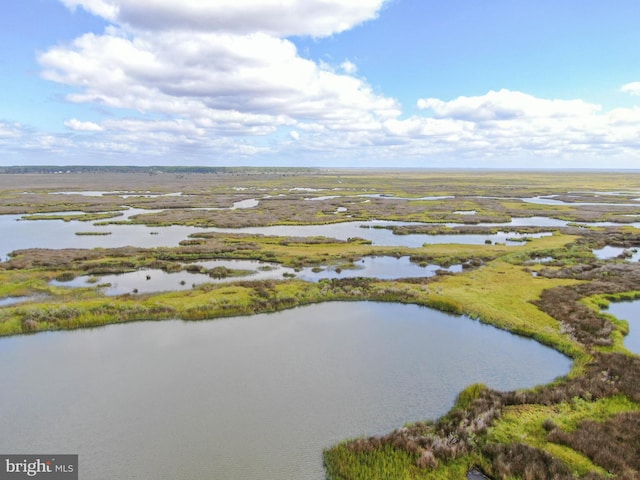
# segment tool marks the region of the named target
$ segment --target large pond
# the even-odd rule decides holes
[[[171,321],[135,323],[64,332],[53,332],[0,339],[0,432],[0,451],[7,453],[43,452],[79,453],[81,478],[173,479],[180,478],[268,479],[323,479],[322,450],[348,437],[386,433],[408,421],[439,417],[451,407],[457,393],[471,383],[482,382],[501,390],[544,384],[569,371],[570,359],[540,344],[463,317],[454,317],[419,306],[365,302],[334,302],[299,308],[274,314],[196,322]]]
[[[637,354],[640,354],[640,300],[634,300],[636,301],[617,302],[611,303],[605,312],[613,315],[618,318],[625,320],[629,323],[629,333],[624,339],[625,346],[631,351]]]

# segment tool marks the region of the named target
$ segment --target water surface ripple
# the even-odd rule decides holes
[[[321,480],[324,476],[321,450],[349,437],[386,433],[406,422],[438,417],[450,409],[457,393],[468,384],[481,381],[497,389],[511,389],[545,383],[569,371],[570,359],[540,344],[463,317],[456,317],[415,305],[366,302],[333,302],[298,308],[278,313],[198,322],[169,321],[135,323],[64,332],[48,332],[0,339],[0,377],[3,383],[0,398],[0,451],[7,453],[59,452],[79,454],[81,478],[171,479],[186,478]]]

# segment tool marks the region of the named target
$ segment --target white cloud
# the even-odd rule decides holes
[[[0,122],[0,142],[3,138],[7,139],[20,137],[22,134],[22,126],[18,124],[14,123],[6,123]]]
[[[80,121],[75,118],[69,120],[64,122],[64,125],[69,128],[76,131],[102,131],[105,129],[96,123],[88,121],[84,122]]]
[[[345,60],[340,66],[343,71],[347,74],[352,75],[356,73],[357,71],[357,66],[349,60]]]
[[[375,18],[386,0],[183,0],[179,1],[171,0],[62,0],[64,4],[70,8],[81,7],[90,12],[113,22],[140,30],[178,30],[243,34],[261,32],[281,37],[295,35],[327,36],[347,30],[365,21]]]
[[[111,34],[100,35],[88,34],[76,39],[72,45],[52,48],[39,57],[45,78],[76,87],[78,91],[68,96],[69,101],[80,103],[97,103],[115,108],[135,110],[144,114],[158,113],[196,120],[213,131],[235,130],[245,134],[267,134],[282,126],[304,122],[321,123],[331,129],[348,128],[366,129],[374,127],[380,120],[397,116],[400,112],[396,100],[374,94],[369,85],[355,77],[328,71],[317,64],[298,55],[295,47],[290,41],[259,33],[244,36],[206,33],[161,32],[153,34],[140,33],[133,38]]]
[[[601,106],[580,100],[544,99],[520,92],[501,90],[474,97],[461,97],[448,101],[432,98],[419,99],[417,106],[432,115],[428,117],[416,116],[401,120],[396,119],[385,122],[385,127],[390,134],[404,140],[409,150],[432,149],[459,157],[470,151],[479,158],[525,158],[534,155],[538,158],[555,158],[559,161],[567,156],[578,162],[576,166],[586,166],[580,162],[593,156],[610,157],[617,155],[627,155],[626,162],[640,159],[635,147],[640,137],[640,108],[620,108],[604,113]]]
[[[468,97],[462,96],[448,102],[433,98],[418,99],[417,107],[424,110],[431,110],[436,118],[450,118],[465,119],[475,121],[498,120],[508,120],[518,118],[553,117],[557,118],[571,116],[588,116],[600,110],[599,106],[587,103],[581,100],[552,100],[539,98],[520,92],[503,89],[499,91],[491,91],[482,96]]]
[[[64,5],[73,10],[74,10],[78,7],[82,7],[89,12],[109,20],[114,20],[118,13],[118,8],[116,4],[107,0],[61,0]]]
[[[153,0],[62,0],[70,8],[80,7],[114,22],[102,35],[86,34],[69,44],[53,47],[39,56],[44,78],[75,88],[66,98],[73,103],[99,104],[104,107],[137,112],[136,118],[103,121],[100,126],[113,142],[131,142],[170,149],[180,145],[211,147],[211,138],[227,139],[227,146],[234,151],[266,153],[260,137],[275,134],[282,128],[315,133],[306,137],[308,146],[315,150],[330,136],[347,141],[346,148],[371,143],[370,135],[380,135],[381,122],[398,117],[401,113],[396,100],[375,93],[365,80],[353,76],[357,67],[350,61],[343,62],[338,69],[300,57],[293,42],[281,37],[292,34],[326,35],[338,32],[375,17],[385,0],[365,0],[350,2],[334,0],[222,0],[218,2]],[[69,120],[67,127],[87,129],[91,125]]]
[[[633,82],[623,85],[620,89],[623,93],[628,93],[632,95],[640,95],[640,82]]]
[[[225,162],[289,163],[339,164],[345,159],[359,158],[364,162],[424,166],[425,159],[457,162],[526,159],[572,159],[581,167],[588,158],[623,158],[628,162],[639,160],[640,108],[619,108],[605,113],[600,106],[577,99],[548,99],[505,89],[476,96],[463,96],[450,100],[426,97],[416,101],[421,114],[404,117],[397,100],[375,92],[365,79],[356,76],[357,66],[349,60],[333,66],[303,58],[286,35],[331,35],[375,17],[385,0],[344,1],[340,0],[182,0],[61,0],[70,8],[81,7],[112,22],[103,34],[86,34],[65,45],[54,46],[39,56],[43,77],[71,88],[68,101],[100,106],[117,113],[100,123],[69,119],[64,125],[84,135],[61,135],[59,140],[0,123],[0,145],[11,144],[15,152],[30,149],[86,160],[86,153],[110,162],[132,162],[175,163],[176,159],[201,164],[211,158],[223,158]],[[628,93],[640,92],[639,81],[621,87]]]

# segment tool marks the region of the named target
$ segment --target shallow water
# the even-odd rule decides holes
[[[205,231],[205,229],[182,226],[174,226],[158,228],[141,225],[115,225],[97,226],[89,222],[53,220],[20,220],[21,215],[0,215],[0,230],[3,234],[0,238],[0,258],[4,260],[11,251],[29,248],[50,248],[54,249],[69,248],[111,248],[127,246],[144,247],[177,246],[180,241],[187,239],[190,234]],[[77,232],[109,232],[109,235],[76,235]],[[117,219],[122,220],[123,216]]]
[[[275,314],[197,322],[167,321],[112,325],[101,328],[0,338],[0,377],[4,382],[0,399],[0,451],[7,453],[44,452],[79,453],[81,478],[173,479],[180,478],[268,479],[323,479],[322,450],[345,438],[386,433],[406,422],[438,417],[451,407],[458,391],[473,382],[483,382],[497,389],[513,389],[547,382],[569,371],[571,361],[557,352],[532,341],[471,320],[412,305],[366,302],[334,302],[293,309]]]
[[[0,298],[0,307],[5,306],[13,305],[19,303],[25,302],[27,301],[34,300],[38,297],[30,296],[25,296],[21,297],[8,297]]]
[[[622,247],[606,246],[604,248],[598,249],[593,250],[594,255],[599,259],[604,260],[616,258],[622,254],[626,249]],[[640,251],[636,250],[636,252],[632,251],[632,255],[626,259],[627,261],[636,262],[640,260]]]
[[[627,206],[640,207],[640,203],[617,203],[613,204],[609,202],[568,202],[555,198],[556,194],[551,196],[540,196],[528,198],[522,198],[521,200],[527,203],[546,205],[556,205],[579,206],[607,206],[611,207],[620,206]]]
[[[310,266],[299,271],[278,264],[247,260],[219,260],[194,262],[206,269],[221,267],[236,270],[246,270],[246,274],[241,276],[231,276],[224,278],[213,278],[205,273],[191,273],[187,271],[167,272],[157,269],[144,269],[129,273],[95,276],[81,276],[69,281],[51,281],[52,285],[66,287],[88,287],[103,284],[110,284],[100,290],[107,295],[118,295],[129,293],[146,293],[168,291],[188,290],[199,284],[206,283],[221,283],[242,280],[280,280],[287,276],[314,282],[324,279],[362,277],[385,279],[427,277],[434,276],[439,269],[454,273],[462,271],[462,265],[455,265],[446,268],[432,264],[424,266],[411,262],[408,256],[398,258],[385,256],[383,257],[366,257],[354,263],[352,268],[343,268],[329,267],[315,272]]]
[[[191,234],[209,231],[225,233],[244,233],[285,236],[323,236],[343,240],[358,237],[370,240],[374,245],[391,246],[420,247],[425,244],[444,243],[473,244],[482,244],[487,241],[516,245],[520,242],[511,242],[506,239],[523,237],[515,233],[501,233],[490,235],[473,234],[469,235],[395,235],[388,229],[375,227],[417,224],[409,222],[362,221],[323,225],[281,226],[236,228],[204,228],[184,226],[152,227],[134,224],[116,225],[97,225],[91,222],[52,220],[21,220],[22,215],[0,215],[0,232],[10,232],[0,238],[0,259],[4,259],[11,251],[29,248],[112,248],[128,246],[145,247],[177,246],[179,242],[188,238]],[[150,212],[138,209],[129,209],[116,219],[121,221],[139,213]],[[490,226],[512,225],[517,226],[528,224],[522,219],[508,224],[491,224]],[[110,233],[107,235],[77,235],[78,232]],[[549,226],[554,226],[559,221],[551,221]],[[535,237],[541,234],[531,234],[526,236]],[[452,227],[463,224],[446,224]],[[536,225],[544,223],[535,219]]]
[[[624,337],[624,343],[628,350],[640,355],[640,300],[634,300],[636,301],[615,302],[611,303],[605,312],[613,315],[618,318],[625,320],[629,323],[629,331],[628,335]]]
[[[76,195],[92,197],[110,196],[111,195],[118,196],[122,198],[139,197],[149,198],[160,197],[164,197],[183,196],[183,192],[163,193],[141,192],[119,191],[60,191],[56,192],[49,192],[53,195]]]
[[[266,235],[273,236],[300,236],[305,237],[322,236],[344,240],[357,237],[371,241],[374,246],[400,246],[412,248],[417,248],[427,244],[483,244],[487,241],[509,245],[518,245],[522,242],[507,240],[526,237],[535,238],[545,235],[544,233],[523,235],[509,232],[501,232],[494,234],[439,234],[433,235],[423,234],[395,235],[389,227],[407,225],[424,225],[420,222],[380,221],[374,220],[368,222],[358,221],[324,225],[314,225],[250,227],[233,229],[227,228],[211,228],[210,231],[224,233],[234,232]],[[448,226],[462,226],[465,224],[444,224]],[[512,224],[493,224],[490,226],[499,226]]]
[[[518,245],[522,243],[508,241],[507,238],[519,238],[518,234],[502,232],[494,235],[473,234],[469,235],[394,235],[391,230],[371,227],[402,225],[422,225],[416,222],[370,221],[356,221],[327,225],[283,226],[241,228],[203,228],[182,226],[150,227],[143,225],[102,225],[91,222],[52,220],[19,221],[23,215],[0,215],[0,259],[4,259],[11,251],[28,248],[111,248],[127,246],[144,247],[177,246],[180,241],[187,239],[190,234],[206,231],[245,233],[290,236],[323,236],[345,240],[356,237],[364,238],[379,246],[400,246],[414,248],[436,243],[481,244],[486,242]],[[555,227],[567,226],[569,222],[546,217],[528,217],[524,218],[513,218],[510,222],[480,224],[490,227],[517,227],[522,226]],[[55,192],[59,194],[77,194],[89,196],[116,194],[125,199],[129,196],[179,196],[183,193],[158,194],[151,192],[122,192],[88,191],[84,192]],[[226,210],[253,208],[259,205],[259,198],[250,198],[238,201],[228,208],[214,208]],[[133,215],[158,212],[158,210],[147,210],[129,207],[115,220],[126,221]],[[524,201],[559,202],[550,197],[535,197]],[[584,225],[597,226],[620,226],[620,224],[609,222],[595,222]],[[403,199],[405,198],[373,194],[367,196],[390,199]],[[107,235],[75,235],[79,232],[110,233]],[[424,197],[417,200],[435,200],[449,197]],[[448,227],[464,226],[464,223],[444,223]],[[459,215],[473,215],[475,211],[458,211]],[[315,200],[334,197],[325,196],[308,199]],[[336,212],[344,212],[345,207],[337,207]],[[59,212],[67,215],[81,212]],[[635,227],[640,227],[640,223],[629,223]],[[316,189],[297,189],[312,191]],[[533,237],[540,235],[527,235]]]

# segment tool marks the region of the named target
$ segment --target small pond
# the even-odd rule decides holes
[[[0,374],[3,384],[0,402],[0,452],[59,452],[80,454],[80,478],[106,478],[172,480],[180,478],[323,480],[322,450],[349,437],[387,433],[407,422],[438,417],[450,409],[458,392],[471,383],[482,382],[501,390],[535,386],[569,372],[570,359],[538,343],[474,321],[413,305],[367,302],[331,302],[270,314],[196,322],[171,321],[130,323],[99,328],[0,338]]]
[[[629,324],[629,333],[624,339],[625,346],[631,351],[637,354],[640,354],[640,300],[636,300],[634,301],[612,302],[609,307],[605,312],[615,316],[620,319],[626,320]]]
[[[622,247],[606,246],[604,248],[592,250],[594,254],[598,259],[605,260],[616,258],[623,254],[625,251],[629,251],[631,255],[625,259],[628,261],[636,262],[640,260],[640,251],[637,249],[627,249]]]

